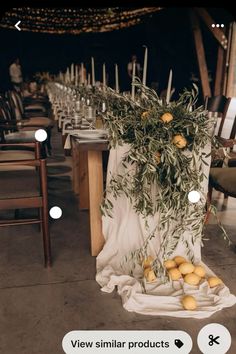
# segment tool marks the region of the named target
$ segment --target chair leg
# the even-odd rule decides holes
[[[51,152],[52,148],[51,143],[51,128],[48,128],[47,131],[47,142],[46,140],[47,148],[47,152],[49,156],[51,156]]]
[[[44,254],[45,264],[46,268],[51,266],[51,250],[50,235],[49,230],[48,209],[48,205],[47,184],[47,179],[46,162],[45,160],[41,160],[41,167],[40,169],[41,179],[42,201],[42,223]]]
[[[48,213],[47,208],[43,207],[42,210],[42,228],[43,238],[44,256],[45,267],[50,267],[51,265],[51,247],[49,230],[48,215]]]

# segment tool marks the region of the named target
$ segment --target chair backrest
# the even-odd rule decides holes
[[[22,119],[24,114],[24,110],[22,102],[20,95],[16,91],[12,90],[13,91],[8,91],[7,95],[8,97],[9,102],[13,111],[14,111],[15,119],[18,120]]]
[[[236,118],[236,97],[231,97],[233,98],[228,98],[226,108],[224,112],[222,117],[221,122],[218,133],[218,136],[228,139],[229,138],[233,139],[235,138],[236,126],[236,122],[235,124]]]
[[[1,96],[0,97],[0,104],[1,116],[2,120],[3,118],[7,121],[10,121],[12,117],[11,114],[9,107],[6,101],[6,99]]]
[[[227,98],[223,95],[214,96],[209,98],[207,97],[205,102],[205,106],[209,113],[209,117],[211,116],[218,118],[215,130],[215,135],[226,138],[235,138],[236,125],[235,121],[236,113],[236,97],[231,98]]]
[[[12,171],[15,171],[13,167],[25,167],[27,166],[32,167],[39,176],[40,186],[40,193],[38,196],[38,198],[42,198],[44,195],[47,199],[47,181],[46,164],[46,160],[40,158],[40,142],[34,142],[34,143],[0,144],[0,148],[5,147],[17,149],[18,148],[34,148],[34,158],[30,157],[25,159],[25,155],[22,155],[22,158],[12,156],[12,157],[8,159],[4,159],[0,161],[0,167],[3,167],[3,170],[0,171],[0,178],[2,177],[2,173],[6,173],[4,167],[8,168]],[[25,195],[23,193],[21,197],[14,196],[12,193],[13,199],[18,198],[19,209],[22,202],[22,209],[24,206],[24,200],[32,197]],[[4,199],[0,197],[0,209],[11,209],[10,199],[8,196],[7,198],[9,202],[8,204],[8,208],[5,208]],[[22,184],[21,190],[27,189],[27,185],[25,185],[23,180],[16,182]],[[32,204],[29,203],[28,207],[35,207],[35,201],[37,198],[32,198]],[[2,193],[4,195],[4,185],[0,185]],[[12,208],[15,209],[14,202]],[[22,151],[18,150],[19,154]],[[23,173],[26,170],[22,169]],[[11,187],[14,189],[14,186]]]
[[[2,96],[1,105],[5,111],[8,117],[8,120],[16,120],[16,118],[14,104],[10,95],[8,91],[7,93],[6,91],[4,99]]]
[[[205,105],[207,110],[210,112],[214,112],[221,113],[223,114],[226,108],[227,103],[227,99],[226,97],[222,95],[217,95],[219,96],[207,97],[206,96],[206,101]]]
[[[1,124],[4,125],[4,130],[1,125],[0,130],[1,141],[4,142],[5,139],[4,138],[5,134],[8,134],[8,132],[18,130],[16,125],[15,122],[15,117],[14,113],[11,108],[11,106],[8,99],[2,96],[0,96],[0,116]],[[12,121],[12,125],[11,123]],[[7,122],[7,126],[6,124]],[[13,127],[14,125],[14,129]]]

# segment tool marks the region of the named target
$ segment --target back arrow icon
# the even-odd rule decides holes
[[[15,25],[16,29],[20,31],[21,31],[21,27],[20,29],[19,25],[21,22],[22,21],[18,21]]]

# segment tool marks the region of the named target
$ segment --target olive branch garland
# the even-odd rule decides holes
[[[166,280],[166,271],[163,266],[163,260],[169,258],[180,241],[185,245],[188,257],[194,262],[194,255],[191,246],[202,239],[206,211],[205,206],[205,198],[201,184],[206,177],[202,171],[203,164],[207,164],[205,159],[210,156],[202,152],[207,143],[211,143],[218,148],[216,140],[211,135],[212,128],[215,122],[214,118],[209,118],[203,106],[197,107],[198,89],[195,83],[190,91],[185,89],[178,100],[167,104],[160,99],[154,90],[142,85],[138,78],[135,82],[138,91],[134,102],[130,95],[122,95],[107,87],[105,92],[95,88],[91,91],[94,104],[100,108],[105,101],[106,113],[99,109],[104,122],[105,127],[108,131],[109,146],[114,147],[118,145],[129,144],[130,150],[123,159],[122,164],[124,171],[112,176],[106,189],[101,207],[101,214],[112,217],[113,204],[109,196],[116,199],[123,194],[128,198],[137,213],[141,214],[145,220],[146,227],[148,230],[147,216],[152,215],[159,211],[160,217],[159,222],[154,229],[146,238],[140,248],[131,252],[125,256],[122,262],[131,264],[130,275],[136,265],[140,265],[143,259],[148,256],[148,245],[155,236],[157,232],[161,232],[161,247],[152,265],[154,272]],[[197,204],[190,204],[188,200],[188,193],[192,190],[198,190],[202,196]],[[186,229],[190,232],[191,237],[186,238],[185,233]],[[153,185],[158,186],[153,194]],[[166,113],[169,119],[162,119]],[[225,239],[226,233],[221,224]],[[170,228],[174,223],[175,227]]]
[[[170,257],[180,240],[185,244],[189,258],[194,258],[191,245],[202,238],[204,216],[205,218],[205,200],[201,186],[201,182],[205,179],[201,167],[206,157],[202,153],[202,148],[211,140],[210,129],[213,122],[207,116],[207,112],[202,106],[195,108],[198,92],[196,85],[191,91],[185,90],[178,100],[167,104],[162,102],[154,91],[141,85],[140,81],[136,80],[135,84],[139,90],[137,101],[132,101],[131,97],[115,93],[112,89],[107,90],[105,99],[107,108],[107,112],[103,115],[105,126],[108,130],[110,144],[114,147],[118,144],[129,144],[130,148],[122,162],[126,172],[112,176],[105,192],[101,210],[104,215],[112,216],[112,201],[108,198],[111,194],[115,199],[123,194],[130,200],[136,212],[141,214],[144,218],[157,212],[161,213],[158,226],[144,241],[143,246],[124,258],[126,262],[132,260],[132,267],[136,266],[134,260],[139,264],[141,259],[148,255],[148,244],[158,231],[162,233],[160,250],[153,265],[156,274],[165,274],[160,258],[164,260]],[[202,196],[202,201],[193,206],[189,206],[188,193],[192,190],[198,190]],[[165,123],[161,118],[166,113],[170,114],[172,119]],[[186,239],[185,230],[191,231],[191,239]],[[184,146],[178,146],[178,142],[174,140],[177,135]],[[156,183],[156,191],[153,196],[153,187]],[[176,225],[170,230],[171,223]]]

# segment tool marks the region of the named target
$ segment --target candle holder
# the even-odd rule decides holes
[[[90,106],[86,106],[84,111],[85,115],[85,119],[88,123],[89,125],[89,129],[95,129],[96,115],[96,109],[94,107]]]

